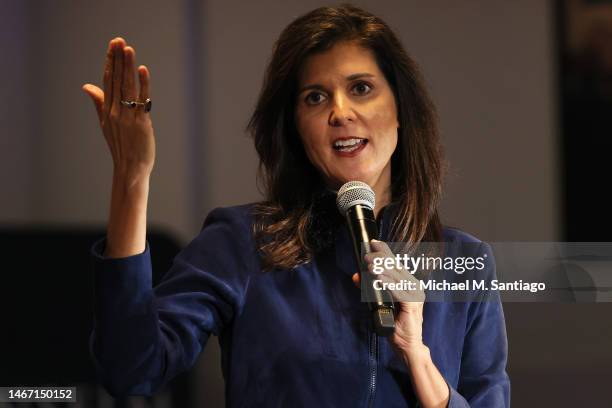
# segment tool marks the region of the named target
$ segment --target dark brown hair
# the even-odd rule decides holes
[[[327,50],[338,42],[353,41],[373,52],[380,68],[393,91],[398,111],[399,126],[397,147],[392,156],[392,202],[398,205],[389,240],[416,243],[423,241],[435,242],[441,240],[441,225],[437,210],[442,188],[443,158],[439,139],[435,109],[416,64],[407,54],[395,34],[381,19],[355,6],[344,4],[339,6],[318,8],[298,18],[285,28],[274,46],[272,57],[267,68],[261,93],[247,128],[253,138],[260,160],[260,180],[263,184],[266,201],[256,205],[254,230],[255,238],[262,255],[264,269],[293,267],[312,260],[316,247],[316,237],[309,233],[315,214],[315,199],[325,188],[321,176],[307,158],[296,129],[294,118],[299,70],[308,56]]]

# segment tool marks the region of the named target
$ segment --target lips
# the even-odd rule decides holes
[[[351,158],[356,156],[360,154],[367,146],[369,142],[368,139],[356,137],[343,137],[335,140],[332,146],[337,157]]]
[[[333,144],[333,148],[337,151],[343,153],[350,153],[364,147],[368,143],[367,139],[355,137],[348,137],[344,138],[340,138],[335,140]]]

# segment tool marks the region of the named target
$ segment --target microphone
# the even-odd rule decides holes
[[[379,336],[390,336],[394,331],[394,310],[392,298],[388,291],[375,290],[373,286],[374,278],[367,270],[367,263],[362,259],[361,248],[365,250],[364,255],[373,252],[370,245],[370,239],[379,239],[379,234],[373,210],[375,206],[375,195],[372,189],[365,183],[358,181],[348,181],[338,190],[336,202],[339,211],[344,215],[348,225],[353,244],[355,258],[359,269],[362,286],[370,310],[375,333]]]

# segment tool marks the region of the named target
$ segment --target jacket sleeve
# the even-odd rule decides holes
[[[448,408],[476,407],[510,407],[510,381],[506,369],[508,351],[507,338],[503,309],[498,292],[490,292],[485,300],[474,302],[469,305],[468,320],[461,363],[459,382],[456,389],[449,385],[450,395]],[[489,244],[483,243],[479,252],[486,253],[488,258],[485,278],[488,284],[495,278],[495,260]]]
[[[234,209],[216,209],[208,216],[200,233],[189,245],[176,256],[171,267],[157,287],[152,288],[152,273],[149,243],[143,253],[125,258],[111,259],[103,257],[105,238],[95,243],[92,248],[94,283],[94,327],[90,337],[90,350],[98,376],[111,395],[151,395],[175,376],[193,365],[211,333],[218,335],[240,311],[249,279],[249,271],[257,260],[246,219]]]

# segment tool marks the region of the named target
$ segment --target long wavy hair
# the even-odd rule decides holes
[[[262,89],[256,107],[247,127],[253,139],[260,161],[258,179],[265,195],[265,201],[254,206],[254,233],[265,271],[274,268],[293,268],[300,264],[311,261],[321,246],[321,230],[330,229],[330,225],[319,222],[318,203],[326,190],[321,177],[307,157],[297,132],[294,116],[296,103],[299,70],[310,55],[328,50],[339,42],[353,41],[374,53],[378,65],[393,91],[399,118],[398,144],[391,158],[391,196],[396,212],[388,239],[392,241],[417,243],[423,241],[436,242],[441,240],[441,225],[437,208],[441,196],[444,162],[439,137],[436,112],[416,63],[411,59],[390,27],[379,18],[355,6],[344,4],[339,6],[318,8],[296,19],[284,29],[274,46],[271,59],[266,70]]]

